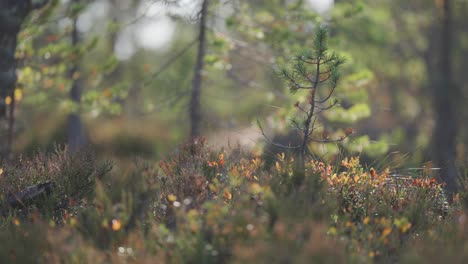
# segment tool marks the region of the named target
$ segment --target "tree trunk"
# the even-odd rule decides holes
[[[203,0],[201,9],[200,14],[200,21],[198,43],[198,51],[194,71],[194,75],[192,83],[192,90],[190,108],[190,114],[191,130],[190,135],[192,139],[200,137],[201,109],[200,96],[201,92],[202,72],[204,67],[204,63],[206,35],[206,20],[208,8],[208,0]]]
[[[435,125],[432,142],[433,148],[433,161],[436,166],[440,168],[440,179],[446,183],[445,188],[450,196],[456,192],[457,188],[457,171],[455,163],[456,157],[456,140],[458,127],[456,117],[456,98],[457,94],[452,75],[452,62],[451,58],[452,52],[452,17],[450,0],[444,0],[442,5],[441,16],[439,52],[439,59],[438,63],[439,67],[436,71],[431,73],[433,77],[432,83],[433,89],[433,105],[435,112]],[[438,41],[435,37],[433,41]]]
[[[68,144],[71,151],[77,151],[82,148],[85,143],[84,128],[80,117],[79,108],[81,100],[82,87],[82,83],[80,75],[79,59],[76,58],[70,71],[70,77],[72,81],[72,85],[70,93],[70,98],[78,107],[77,111],[70,113],[68,119]],[[79,45],[80,41],[79,33],[77,27],[77,20],[78,18],[77,15],[73,18],[73,29],[71,39],[72,45],[74,49]],[[77,2],[80,0],[75,0],[72,2]]]
[[[8,106],[6,105],[5,100],[8,96],[13,96],[17,79],[16,72],[17,67],[16,63],[15,54],[17,43],[17,36],[21,29],[21,25],[30,12],[34,9],[40,8],[47,4],[47,0],[33,2],[30,0],[21,0],[11,1],[2,0],[0,3],[0,114],[1,122],[3,123],[6,116]],[[0,144],[0,158],[3,159],[7,154],[9,147],[6,145],[11,145],[11,142],[2,142]],[[13,138],[9,135],[8,137],[0,137],[9,139]],[[4,126],[1,124],[0,128],[3,130]],[[13,113],[11,109],[9,110]]]

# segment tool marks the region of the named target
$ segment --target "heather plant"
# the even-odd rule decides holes
[[[278,262],[307,263],[314,261],[325,263],[362,263],[417,260],[426,258],[418,255],[446,242],[448,252],[455,252],[463,246],[449,241],[453,238],[463,241],[466,237],[464,230],[466,215],[462,209],[462,196],[452,204],[445,203],[441,186],[433,179],[417,175],[393,177],[389,170],[365,169],[357,158],[346,158],[334,165],[312,160],[304,164],[303,180],[293,184],[296,162],[293,157],[279,155],[272,169],[265,169],[263,160],[253,154],[221,150],[215,151],[202,140],[183,145],[174,153],[159,163],[138,161],[127,173],[106,173],[95,180],[90,190],[82,201],[81,206],[64,208],[60,220],[46,213],[48,209],[33,206],[27,215],[20,217],[18,209],[2,219],[1,238],[12,242],[0,250],[1,260],[23,260],[19,255],[26,245],[32,250],[28,261],[55,263],[62,262],[84,263],[94,260],[106,263],[247,263]],[[22,186],[28,186],[28,180],[35,183],[43,179],[57,179],[62,172],[80,171],[67,167],[78,164],[99,168],[94,161],[83,156],[66,158],[60,153],[42,156],[48,162],[37,162],[23,180]],[[7,174],[8,181],[15,185],[14,179]],[[64,166],[65,161],[70,159],[76,161]],[[462,259],[464,255],[460,254],[452,260]],[[12,168],[5,167],[5,171],[12,172]],[[23,160],[23,164],[30,164],[28,160]],[[36,164],[50,164],[42,167]],[[56,169],[36,169],[45,167]]]
[[[9,213],[24,215],[25,217],[31,209],[40,208],[42,214],[48,214],[56,217],[59,223],[67,212],[71,212],[79,208],[85,204],[85,200],[92,200],[94,193],[96,179],[102,178],[106,174],[112,169],[112,164],[107,162],[97,162],[92,152],[86,151],[78,153],[71,153],[66,149],[62,149],[57,146],[55,152],[49,154],[41,153],[37,153],[32,159],[20,158],[11,165],[5,165],[2,169],[2,176],[0,179],[0,188],[2,196],[2,207],[3,211],[14,210]],[[19,201],[19,205],[10,209],[7,202],[29,187],[41,184],[48,184],[50,194],[45,194],[37,203],[30,206],[23,201]]]
[[[405,245],[421,233],[435,228],[439,225],[447,222],[446,218],[450,210],[440,184],[433,178],[410,176],[403,178],[390,176],[388,169],[379,172],[372,168],[368,172],[360,165],[358,158],[344,159],[341,164],[343,171],[329,175],[326,179],[329,190],[337,200],[339,210],[331,215],[331,221],[330,234],[340,235],[348,239],[348,245],[352,252],[367,252],[368,257],[378,260],[397,259]]]

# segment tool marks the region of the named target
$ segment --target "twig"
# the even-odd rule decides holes
[[[318,103],[323,103],[329,100],[331,96],[334,92],[336,88],[336,86],[334,86],[325,99],[318,101],[315,102]]]
[[[323,140],[311,138],[309,138],[309,140],[317,143],[327,143],[340,142],[347,138],[350,134],[349,135],[345,135],[338,139]]]
[[[257,124],[261,132],[261,133],[269,144],[286,149],[300,149],[301,147],[301,145],[295,146],[294,147],[276,143],[269,139],[269,138],[265,133],[261,124],[259,120],[257,118]]]
[[[181,57],[192,47],[198,42],[198,38],[196,38],[193,40],[177,53],[166,61],[162,66],[147,79],[145,80],[144,85],[148,85],[150,81],[156,78],[166,70]]]

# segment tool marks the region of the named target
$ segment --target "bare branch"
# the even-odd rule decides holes
[[[309,58],[307,59],[303,57],[305,56],[298,56],[297,59],[305,63],[309,64],[313,65],[311,64],[315,65],[317,64],[317,60],[312,59],[314,58]]]
[[[335,100],[332,104],[326,107],[321,107],[317,106],[315,107],[321,111],[319,112],[315,113],[317,114],[326,110],[328,110],[332,108],[338,104],[338,100]]]
[[[315,102],[318,103],[323,103],[329,100],[331,96],[334,92],[336,88],[336,86],[334,86],[325,99],[318,101]]]
[[[299,110],[305,114],[307,114],[307,111],[299,105],[299,103],[298,101],[295,105],[295,107],[299,109]]]
[[[330,74],[324,79],[319,80],[320,83],[323,83],[327,81],[331,78],[331,74]]]
[[[261,125],[260,121],[257,118],[257,124],[261,132],[261,133],[264,137],[268,143],[269,144],[282,148],[292,150],[296,150],[301,148],[301,145],[295,146],[288,146],[281,144],[276,143],[269,139],[269,138],[265,133],[262,126]]]
[[[351,135],[349,134],[350,135],[345,135],[341,137],[338,139],[333,139],[328,140],[326,139],[324,140],[312,138],[308,139],[313,142],[320,143],[327,143],[340,142],[349,137]]]
[[[182,49],[177,53],[169,59],[155,72],[145,81],[145,84],[147,84],[152,80],[156,78],[166,70],[181,57],[192,47],[198,42],[198,38],[196,38],[189,43]]]

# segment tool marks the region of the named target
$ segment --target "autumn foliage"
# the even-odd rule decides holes
[[[442,187],[433,179],[409,175],[393,175],[390,168],[381,170],[362,168],[358,158],[346,158],[333,165],[314,160],[306,163],[306,173],[298,186],[295,180],[294,158],[280,153],[273,168],[266,169],[260,158],[240,150],[212,150],[201,141],[180,146],[175,153],[156,164],[136,162],[134,168],[122,177],[117,177],[107,170],[82,171],[86,167],[100,168],[99,161],[95,164],[89,160],[75,157],[66,151],[34,160],[21,159],[16,167],[4,167],[0,181],[2,189],[12,186],[24,186],[49,179],[56,180],[57,173],[64,173],[65,181],[72,181],[77,173],[87,173],[93,182],[91,190],[83,196],[70,196],[65,207],[56,207],[64,201],[60,195],[50,197],[45,203],[10,211],[1,220],[0,238],[12,242],[0,248],[0,259],[14,261],[52,262],[85,262],[94,261],[124,263],[240,263],[254,263],[275,262],[279,259],[289,263],[308,263],[316,261],[321,263],[378,262],[430,259],[429,255],[418,255],[441,243],[454,250],[462,246],[449,241],[453,236],[466,241],[466,215],[460,200],[446,201]],[[71,194],[82,186],[78,184],[64,185]],[[453,259],[466,259],[465,253],[460,252]],[[25,247],[31,252],[24,256]]]

